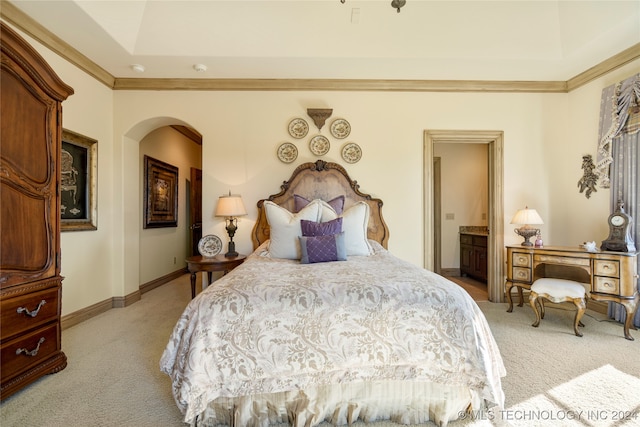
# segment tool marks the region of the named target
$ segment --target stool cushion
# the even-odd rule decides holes
[[[584,298],[586,293],[584,286],[578,282],[563,279],[547,278],[539,278],[531,286],[531,290],[539,294],[547,294],[554,297]]]

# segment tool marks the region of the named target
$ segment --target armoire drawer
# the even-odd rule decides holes
[[[2,300],[0,308],[1,318],[2,341],[24,331],[37,327],[55,319],[58,317],[59,298],[59,288],[54,288]]]
[[[3,344],[0,350],[0,357],[2,365],[2,370],[3,382],[9,378],[29,367],[42,361],[49,357],[62,347],[58,341],[60,334],[59,327],[59,323],[56,322],[7,342]]]

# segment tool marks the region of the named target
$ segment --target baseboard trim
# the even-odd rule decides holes
[[[61,317],[61,325],[62,331],[85,321],[91,318],[107,311],[113,308],[113,303],[111,298],[110,298],[69,314]]]
[[[141,285],[139,289],[125,296],[117,297],[113,297],[61,317],[61,326],[62,330],[69,328],[114,308],[123,308],[133,304],[141,299],[142,294],[147,292],[180,277],[187,272],[186,268],[182,268],[159,278]]]
[[[185,267],[170,273],[166,275],[140,285],[140,293],[143,294],[152,290],[162,285],[178,278],[183,275],[187,273],[188,270]]]

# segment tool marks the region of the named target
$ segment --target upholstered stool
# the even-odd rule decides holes
[[[577,282],[568,280],[551,278],[542,278],[536,280],[531,286],[530,291],[529,302],[535,313],[536,319],[532,326],[537,328],[544,315],[544,304],[542,298],[546,299],[554,303],[567,302],[572,302],[577,306],[577,311],[574,320],[574,333],[581,338],[583,334],[578,330],[578,326],[584,326],[580,321],[585,311],[586,307],[585,299],[586,293],[584,286]]]

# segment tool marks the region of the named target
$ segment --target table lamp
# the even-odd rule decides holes
[[[539,229],[530,226],[535,225],[544,224],[541,218],[535,209],[530,209],[526,206],[525,208],[517,211],[510,223],[513,224],[522,225],[522,227],[514,229],[515,233],[523,237],[524,239],[522,246],[533,246],[529,239],[539,233]]]
[[[233,237],[237,229],[237,217],[239,216],[248,215],[240,195],[232,195],[229,191],[228,195],[220,196],[216,209],[215,214],[216,217],[224,217],[226,222],[226,229],[230,240],[228,246],[228,252],[224,255],[229,258],[239,256],[235,249],[235,244],[233,241]]]

